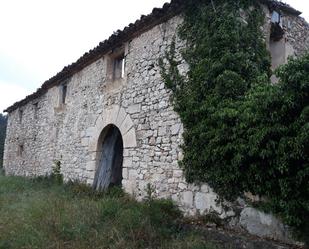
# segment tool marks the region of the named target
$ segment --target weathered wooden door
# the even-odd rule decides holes
[[[121,134],[118,128],[113,125],[111,125],[105,128],[108,129],[106,134],[102,142],[102,148],[94,181],[93,186],[96,190],[104,190],[111,186],[116,185],[121,185],[122,177],[123,150],[123,143]]]

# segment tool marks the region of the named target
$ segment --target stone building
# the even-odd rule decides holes
[[[118,31],[105,41],[44,83],[36,92],[6,109],[8,116],[8,123],[4,157],[4,167],[7,174],[12,175],[34,176],[49,174],[56,161],[61,163],[61,171],[66,179],[77,179],[100,188],[104,188],[112,184],[122,186],[124,190],[139,199],[145,197],[148,183],[154,188],[154,194],[160,198],[171,198],[188,214],[203,214],[214,211],[222,218],[230,217],[235,225],[240,225],[251,233],[282,239],[287,239],[283,225],[273,217],[248,207],[243,203],[238,204],[243,210],[239,218],[231,208],[226,210],[216,202],[217,196],[207,184],[199,186],[186,183],[178,163],[182,156],[181,146],[183,129],[179,116],[174,111],[170,101],[170,91],[166,89],[160,74],[158,60],[163,55],[176,33],[177,27],[182,21],[183,0],[174,0],[169,4],[165,4],[162,9],[154,9],[152,13],[129,25],[122,31]],[[309,47],[309,28],[305,20],[299,16],[300,12],[285,4],[270,0],[260,0],[266,15],[264,31],[266,41],[272,56],[272,64],[273,68],[287,61],[289,55],[302,55]],[[187,66],[184,61],[180,68],[185,74]],[[176,49],[179,50],[183,45],[177,38]]]

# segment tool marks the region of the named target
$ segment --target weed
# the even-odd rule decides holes
[[[150,183],[149,182],[146,186],[146,194],[145,201],[152,201],[154,198],[155,190],[155,186],[154,186]]]
[[[63,183],[63,176],[61,172],[61,162],[59,160],[55,160],[54,163],[54,167],[52,169],[51,177],[56,183],[61,184]]]

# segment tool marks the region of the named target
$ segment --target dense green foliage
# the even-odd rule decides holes
[[[266,197],[271,210],[281,215],[287,223],[299,228],[304,227],[309,219],[309,184],[308,147],[308,116],[309,56],[292,61],[277,72],[281,79],[280,84],[270,85],[270,61],[261,29],[264,21],[263,12],[254,0],[217,1],[201,0],[188,1],[184,21],[179,31],[179,37],[186,42],[186,47],[181,55],[189,65],[189,71],[186,78],[179,73],[175,40],[171,45],[171,49],[161,61],[162,75],[167,87],[172,90],[173,103],[184,124],[184,158],[181,164],[185,171],[188,182],[208,182],[219,195],[230,200],[247,192]],[[164,61],[169,62],[165,66]]]
[[[268,78],[270,65],[269,58],[260,28],[263,22],[263,16],[258,5],[249,12],[249,6],[254,5],[254,1],[235,1],[227,3],[223,1],[215,1],[215,7],[209,0],[195,1],[188,1],[184,22],[179,31],[180,38],[186,41],[187,45],[182,55],[190,67],[187,78],[180,76],[175,58],[174,44],[172,44],[170,52],[166,55],[170,65],[167,70],[162,71],[167,87],[173,89],[173,100],[176,110],[179,114],[185,126],[183,149],[185,153],[182,163],[184,167],[187,179],[191,182],[205,181],[211,184],[219,194],[237,196],[245,187],[241,185],[248,177],[237,169],[242,163],[244,153],[239,153],[240,149],[245,146],[244,129],[238,130],[239,117],[241,112],[239,107],[243,102],[252,85],[264,81]],[[240,8],[248,15],[247,20],[242,20]]]
[[[0,112],[0,168],[2,167],[3,157],[4,145],[6,130],[7,119],[5,115],[4,117]]]
[[[309,234],[309,155],[308,151],[309,139],[309,54],[301,58],[295,59],[291,59],[288,64],[283,66],[277,71],[277,75],[280,79],[279,83],[275,85],[264,84],[256,86],[250,90],[240,108],[241,113],[238,127],[243,128],[246,141],[242,165],[246,166],[241,168],[248,179],[245,188],[255,194],[267,196],[269,200],[267,204],[275,212],[279,214],[289,224],[297,227]]]
[[[66,185],[60,185],[55,181],[43,178],[31,180],[18,177],[5,177],[0,175],[0,248],[7,249],[60,248],[85,249],[90,248],[123,249],[152,248],[181,249],[216,248],[204,240],[202,234],[189,229],[182,230],[180,224],[181,214],[170,201],[150,201],[139,203],[127,196],[119,189],[112,189],[107,193],[98,193],[88,186],[76,183],[70,183]]]

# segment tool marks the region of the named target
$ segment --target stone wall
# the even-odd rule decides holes
[[[281,13],[281,19],[280,24],[284,32],[283,38],[278,41],[273,41],[269,39],[270,33],[270,29],[271,13],[268,8],[264,8],[266,15],[266,23],[265,21],[264,31],[267,36],[267,43],[270,53],[272,57],[272,69],[275,70],[279,66],[288,62],[288,57],[292,56],[300,56],[307,52],[309,48],[309,25],[304,18],[297,16],[291,15],[287,13]],[[275,82],[278,80],[274,78],[273,81]]]
[[[309,25],[304,18],[292,16],[290,15],[287,15],[283,16],[282,24],[285,31],[285,37],[284,35],[285,41],[289,43],[291,48],[293,49],[295,57],[296,56],[300,56],[307,52],[308,52],[309,46]]]
[[[121,131],[124,142],[123,187],[138,198],[145,196],[146,185],[150,183],[156,187],[156,196],[161,197],[168,197],[179,194],[178,186],[185,191],[187,187],[177,163],[182,154],[180,149],[182,125],[170,102],[170,93],[165,87],[160,75],[158,61],[172,40],[177,27],[181,21],[181,17],[176,17],[165,23],[157,26],[151,30],[142,34],[125,44],[126,58],[126,75],[124,79],[115,82],[110,80],[107,72],[108,54],[74,75],[68,82],[68,91],[65,105],[60,104],[60,88],[56,85],[38,99],[27,104],[9,114],[8,129],[5,150],[5,167],[7,174],[32,176],[50,173],[55,161],[60,161],[65,179],[77,179],[91,183],[94,177],[97,157],[96,153],[99,136],[104,127],[113,122]],[[187,200],[190,207],[194,204]],[[22,109],[22,120],[20,120],[20,113]],[[24,148],[20,153],[20,146]]]
[[[105,55],[100,59],[73,75],[68,81],[67,95],[65,104],[61,104],[61,90],[59,86],[53,86],[46,94],[10,113],[9,116],[4,158],[4,166],[7,174],[14,175],[36,176],[50,173],[55,161],[61,161],[61,170],[65,179],[76,179],[92,184],[98,162],[98,142],[102,131],[108,124],[114,124],[120,129],[123,139],[124,148],[123,177],[122,185],[125,191],[133,195],[140,200],[147,196],[146,188],[149,183],[154,189],[154,195],[159,198],[172,198],[187,215],[204,214],[214,211],[222,218],[230,218],[234,225],[241,226],[252,233],[275,238],[283,239],[287,238],[284,227],[273,217],[251,209],[242,200],[238,203],[236,209],[241,211],[240,219],[235,213],[230,203],[217,204],[217,196],[207,184],[198,186],[187,183],[183,176],[183,172],[178,165],[178,161],[182,159],[182,152],[180,148],[183,128],[179,116],[173,110],[170,100],[170,92],[165,87],[160,75],[158,60],[163,55],[176,33],[177,26],[181,23],[182,18],[178,16],[143,33],[122,45],[125,56],[125,75],[123,79],[113,80],[110,76],[110,54]],[[308,25],[300,18],[286,16],[288,27],[285,40],[290,44],[297,55],[304,53],[308,48]],[[186,73],[187,67],[185,63],[179,66],[182,72]],[[177,39],[177,51],[184,45]],[[257,224],[259,231],[252,229],[252,222]],[[269,33],[265,24],[266,41]],[[268,21],[270,16],[267,12]],[[258,233],[263,230],[263,234]]]

